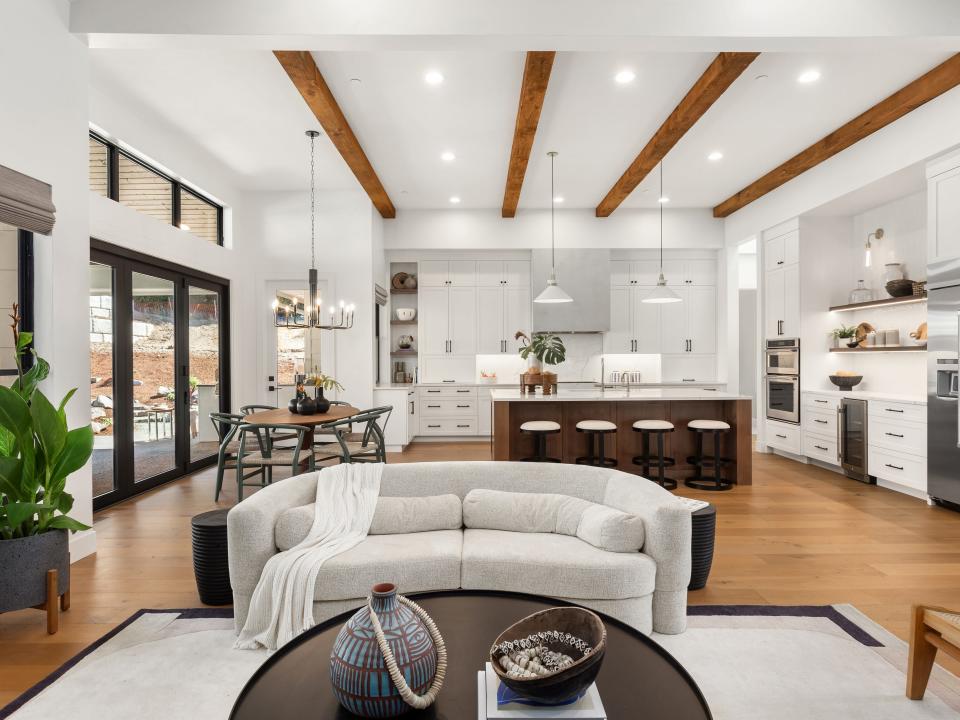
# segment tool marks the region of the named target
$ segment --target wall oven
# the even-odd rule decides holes
[[[766,418],[798,424],[800,420],[800,367],[799,340],[795,338],[785,339],[767,340],[765,356],[766,405]]]

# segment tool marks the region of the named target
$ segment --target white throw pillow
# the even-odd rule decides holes
[[[608,506],[560,494],[540,493],[517,493],[474,488],[463,500],[463,521],[466,528],[502,530],[517,532],[542,533],[547,532],[574,536],[598,548],[614,552],[637,552],[644,546],[644,528],[642,519]]]

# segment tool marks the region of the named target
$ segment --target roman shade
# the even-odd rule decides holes
[[[52,201],[52,191],[50,185],[6,167],[0,164],[0,222],[43,235],[49,235],[55,223],[55,208]]]

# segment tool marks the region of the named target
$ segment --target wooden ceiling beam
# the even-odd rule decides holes
[[[760,53],[722,52],[716,57],[664,122],[596,208],[596,217],[608,217],[626,199],[686,133],[707,111],[756,58]]]
[[[526,53],[526,58],[514,132],[502,208],[502,217],[511,219],[515,216],[531,151],[535,137],[552,68],[556,53],[552,51],[531,51]]]
[[[724,218],[907,114],[917,108],[960,84],[960,52],[853,119],[780,165],[712,209],[714,217]]]
[[[396,217],[396,210],[374,169],[317,66],[310,52],[304,51],[273,51],[276,57],[334,145],[341,155],[383,218],[391,219]]]

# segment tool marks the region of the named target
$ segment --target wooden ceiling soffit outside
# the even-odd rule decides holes
[[[658,164],[685,134],[709,109],[756,58],[760,53],[722,52],[715,58],[659,128],[634,160],[596,208],[596,217],[606,217],[612,214]]]
[[[334,145],[341,155],[383,218],[391,219],[396,217],[396,210],[380,180],[318,68],[309,51],[273,51],[276,57]]]
[[[515,216],[529,159],[535,136],[556,52],[552,51],[531,51],[527,52],[507,176],[502,208],[502,217],[511,219]]]
[[[724,218],[907,114],[922,105],[960,84],[960,54],[956,54],[946,61],[878,103],[772,170],[712,209],[715,218]]]

